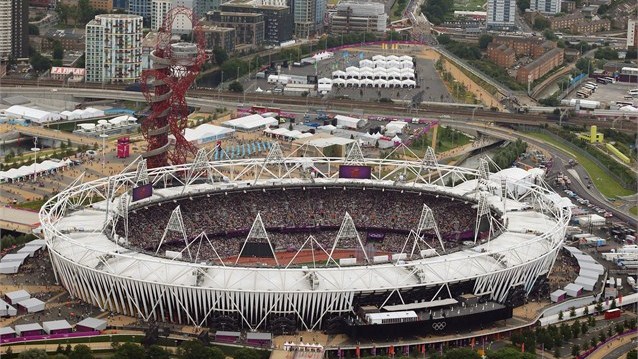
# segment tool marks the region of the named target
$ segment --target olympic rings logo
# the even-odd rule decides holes
[[[436,322],[432,324],[432,328],[437,331],[439,331],[443,330],[446,326],[446,322]]]

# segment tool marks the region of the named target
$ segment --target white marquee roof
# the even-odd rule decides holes
[[[5,110],[4,109],[4,113],[10,117],[20,118],[31,121],[37,123],[44,123],[49,122],[56,121],[60,120],[60,115],[55,113],[41,110],[19,105],[14,105]]]
[[[246,116],[223,122],[223,125],[229,127],[236,129],[251,130],[258,129],[262,127],[269,126],[273,126],[278,125],[278,121],[272,117],[264,117],[258,114],[253,114]]]

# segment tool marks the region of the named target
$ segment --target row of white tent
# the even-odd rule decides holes
[[[100,117],[104,117],[104,111],[92,107],[88,107],[85,109],[78,109],[71,111],[64,111],[60,112],[61,119],[69,120],[86,119]]]
[[[390,80],[376,79],[378,80],[364,79],[360,80],[356,79],[345,79],[337,78],[332,81],[332,86],[343,87],[362,87],[385,88],[415,88],[417,83],[413,80],[400,80],[394,79]]]
[[[303,133],[297,130],[289,130],[285,128],[280,128],[272,129],[268,128],[264,129],[264,133],[270,134],[275,136],[282,137],[290,139],[295,139],[311,137],[313,136],[312,133]]]
[[[365,69],[367,70],[351,70],[346,72],[338,70],[333,72],[332,75],[333,78],[337,78],[348,79],[352,78],[359,79],[381,79],[388,80],[395,79],[400,80],[415,79],[415,75],[413,71],[402,71],[396,70],[382,71],[378,71],[378,69],[371,70]],[[410,69],[404,69],[407,70],[412,70]]]
[[[93,123],[81,123],[77,124],[77,127],[87,132],[92,131],[111,128],[127,126],[135,124],[138,120],[137,118],[129,115],[123,115],[108,120],[104,119],[98,120],[97,124]]]
[[[413,61],[413,57],[406,55],[399,56],[393,55],[375,55],[372,57],[372,61],[382,60],[385,61],[393,61],[391,60],[398,61],[408,61],[412,62]]]
[[[376,60],[372,61],[367,59],[359,60],[359,66],[362,67],[383,68],[388,69],[394,68],[398,69],[409,68],[414,68],[414,64],[411,60],[407,61],[403,61],[389,60],[390,61],[382,60]]]
[[[33,176],[34,173],[40,174],[42,173],[55,171],[61,168],[69,166],[73,162],[67,158],[66,160],[46,160],[40,163],[22,166],[18,168],[13,168],[6,171],[0,171],[0,183],[5,182],[11,181],[11,182],[25,178]]]

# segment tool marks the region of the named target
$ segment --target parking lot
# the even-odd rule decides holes
[[[375,101],[382,98],[409,100],[420,91],[424,91],[423,101],[453,102],[453,99],[434,67],[434,63],[430,60],[416,58],[415,71],[416,88],[361,88],[357,87],[347,88],[334,87],[326,98],[349,98],[358,100]],[[280,75],[293,75],[302,76],[315,75],[319,78],[332,78],[332,71],[343,70],[350,66],[358,66],[361,59],[370,59],[376,54],[369,51],[365,52],[354,50],[336,51],[334,58],[319,61],[317,65],[295,66],[290,62],[288,67],[281,67]],[[255,79],[243,79],[244,89],[250,93],[258,92],[271,93],[275,94],[276,84],[269,84],[267,78]],[[379,50],[379,55],[392,55],[390,51]]]
[[[597,83],[598,86],[595,92],[590,95],[586,100],[598,101],[614,110],[618,109],[614,104],[619,101],[622,102],[633,103],[634,106],[638,106],[638,97],[631,99],[626,99],[628,89],[629,90],[638,88],[638,84],[634,83],[631,84],[618,82],[613,84],[601,84]],[[582,85],[572,91],[566,98],[568,99],[577,98],[576,93],[582,86]],[[587,81],[595,82],[594,78]]]

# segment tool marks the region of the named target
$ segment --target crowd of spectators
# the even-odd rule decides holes
[[[409,231],[417,229],[423,207],[426,203],[432,210],[441,236],[448,241],[453,242],[459,239],[459,235],[473,230],[476,212],[471,203],[441,195],[406,193],[392,189],[330,188],[315,187],[255,190],[245,193],[239,191],[182,199],[137,209],[129,213],[129,245],[135,248],[155,252],[172,211],[179,205],[182,215],[188,242],[202,233],[206,234],[222,258],[238,255],[258,213],[260,214],[269,239],[276,251],[296,251],[301,248],[309,235],[313,235],[316,240],[328,253],[332,247],[346,212],[350,214],[364,245],[368,242],[367,232],[384,233],[383,241],[374,241],[374,250],[383,253],[399,253],[405,244]],[[185,245],[182,233],[169,232],[161,250],[182,250]],[[357,240],[353,238],[342,238],[336,248],[359,248]],[[215,257],[212,250],[202,249],[211,246],[205,241],[200,248],[200,259]],[[424,235],[430,243],[435,244],[433,231],[424,231]],[[119,220],[117,231],[121,236],[124,232],[123,223]],[[412,249],[412,240],[406,247],[407,253]],[[191,249],[193,253],[197,250],[194,243]]]

